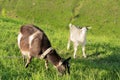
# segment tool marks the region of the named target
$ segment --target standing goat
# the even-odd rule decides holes
[[[74,42],[73,43],[74,49],[74,53],[73,57],[76,58],[76,54],[78,45],[81,44],[82,46],[82,52],[85,59],[86,57],[85,50],[86,38],[86,34],[87,30],[91,28],[92,27],[82,27],[84,28],[76,27],[74,24],[73,26],[70,22],[69,26],[70,30],[70,36],[68,42],[67,49],[69,49],[70,45],[70,41]]]
[[[33,57],[36,57],[41,59],[45,59],[45,66],[47,70],[48,68],[48,62],[51,62],[61,74],[67,73],[66,72],[67,70],[70,75],[70,69],[69,71],[70,67],[69,64],[70,56],[67,60],[66,58],[65,60],[60,57],[57,53],[51,46],[51,44],[45,33],[40,29],[34,25],[23,25],[22,27],[21,25],[20,31],[18,37],[18,45],[22,54],[22,55],[24,59],[25,62],[25,55],[27,58],[27,62],[25,66],[27,68]]]

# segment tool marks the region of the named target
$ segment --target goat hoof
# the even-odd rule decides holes
[[[25,68],[29,67],[27,66],[29,65],[25,65]]]
[[[50,71],[50,69],[48,68],[45,70]]]
[[[76,56],[72,57],[75,59],[76,59]]]
[[[49,70],[48,66],[46,69],[47,70]]]
[[[87,58],[87,56],[82,56],[85,58]]]
[[[66,49],[69,50],[69,48]]]

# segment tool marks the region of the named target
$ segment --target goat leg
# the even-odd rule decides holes
[[[27,59],[27,64],[26,62],[25,68],[27,68],[30,63],[32,59],[32,56],[29,56]]]
[[[70,40],[69,38],[67,46],[67,50],[69,50],[70,46]]]
[[[48,60],[45,60],[45,65],[47,71],[48,69]]]
[[[78,45],[77,43],[74,43],[74,53],[73,57],[76,58],[76,54]]]
[[[87,57],[85,53],[85,46],[82,46],[82,51],[84,59],[85,58]]]

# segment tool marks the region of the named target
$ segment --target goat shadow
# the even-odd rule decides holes
[[[106,43],[102,44],[100,43],[96,43],[98,44],[88,45],[87,49],[88,47],[89,49],[87,50],[94,49],[95,49],[94,52],[87,56],[87,58],[82,58],[84,57],[80,58],[82,57],[77,57],[76,59],[72,59],[71,62],[71,64],[77,65],[78,64],[84,65],[84,67],[85,71],[88,67],[92,69],[105,70],[109,72],[110,73],[108,73],[105,75],[103,76],[108,76],[108,75],[112,77],[113,75],[117,77],[118,77],[118,74],[114,72],[116,71],[119,72],[120,75],[120,46],[111,46],[113,45]],[[77,66],[73,66],[71,67],[75,67]],[[75,74],[76,76],[79,74]],[[90,47],[91,46],[93,47]]]

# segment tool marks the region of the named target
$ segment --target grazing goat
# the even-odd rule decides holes
[[[51,46],[51,44],[48,38],[44,32],[44,31],[34,25],[23,25],[22,27],[21,25],[20,31],[18,37],[18,45],[22,54],[22,55],[24,59],[25,62],[25,57],[27,57],[27,61],[25,67],[27,68],[33,57],[36,57],[41,59],[45,59],[45,66],[47,70],[48,68],[48,62],[51,62],[55,67],[58,71],[59,73],[63,75],[65,72],[66,74],[66,70],[70,75],[70,68],[69,63],[70,57],[66,59],[61,58],[57,53]]]
[[[76,58],[76,54],[78,45],[81,44],[82,46],[82,52],[85,59],[86,57],[85,50],[86,38],[86,34],[87,30],[91,28],[92,27],[82,27],[84,28],[76,27],[74,24],[73,26],[70,22],[69,26],[70,30],[70,36],[68,42],[67,49],[69,49],[70,45],[70,41],[74,42],[73,43],[74,49],[74,53],[73,57]]]

